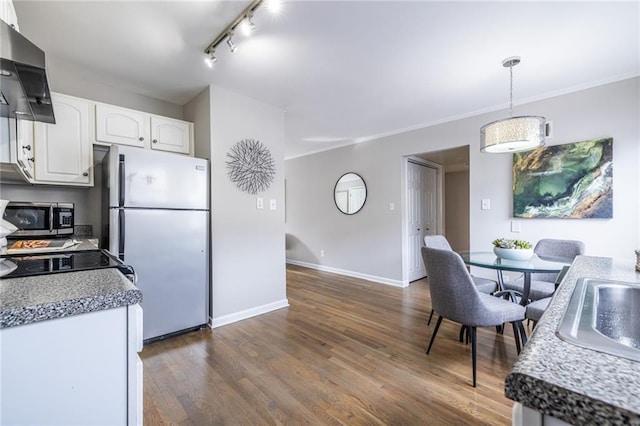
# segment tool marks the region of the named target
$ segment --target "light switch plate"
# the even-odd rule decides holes
[[[389,205],[389,211],[394,211],[395,209],[395,204],[392,202],[390,202]]]
[[[270,202],[270,210],[276,210],[277,206],[276,200],[275,199],[271,199]]]
[[[260,210],[261,209],[263,209],[263,198],[258,197],[256,200],[256,208]]]
[[[520,233],[521,231],[521,223],[520,221],[512,220],[511,223],[511,232],[516,233]]]
[[[490,210],[490,199],[482,199],[481,202],[481,210]]]

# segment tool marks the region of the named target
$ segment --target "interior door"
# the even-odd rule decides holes
[[[349,213],[353,213],[357,212],[360,208],[364,204],[366,196],[366,191],[364,187],[349,188]]]
[[[407,168],[407,213],[409,252],[409,281],[414,281],[426,277],[426,272],[421,255],[421,251],[425,235],[433,235],[437,233],[437,169],[421,164],[409,161]]]

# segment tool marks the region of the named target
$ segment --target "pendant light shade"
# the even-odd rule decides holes
[[[503,60],[503,66],[510,68],[510,117],[505,119],[492,122],[485,125],[481,128],[481,133],[480,150],[484,153],[512,153],[531,150],[544,145],[546,132],[546,118],[539,116],[521,116],[513,117],[513,66],[517,65],[520,61],[520,57],[511,57]]]
[[[545,128],[546,118],[538,116],[520,116],[500,120],[484,125],[481,129],[481,152],[492,153],[512,153],[530,150],[545,145]]]

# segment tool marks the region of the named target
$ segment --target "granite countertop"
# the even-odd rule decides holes
[[[13,278],[0,280],[0,329],[86,313],[136,304],[142,301],[142,293],[115,268],[60,273],[28,277]]]
[[[599,257],[578,256],[564,278],[547,310],[535,328],[529,340],[506,379],[505,386],[505,395],[509,398],[544,414],[552,416],[573,424],[589,424],[640,425],[640,363],[627,359],[580,347],[562,340],[556,336],[556,330],[578,279],[585,277],[615,280],[640,283],[640,273],[635,271],[633,259],[625,262]]]

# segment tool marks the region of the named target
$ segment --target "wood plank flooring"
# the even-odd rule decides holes
[[[403,289],[295,266],[287,266],[287,295],[290,307],[212,330],[206,329],[146,345],[141,355],[144,363],[144,420],[146,425],[275,425],[279,424],[348,425],[489,425],[510,424],[511,401],[504,396],[504,379],[517,356],[510,326],[502,336],[492,328],[478,329],[478,388],[471,387],[471,347],[458,342],[459,325],[444,320],[430,355],[424,353],[436,320],[428,327],[426,323],[430,309],[427,280],[420,280]]]

